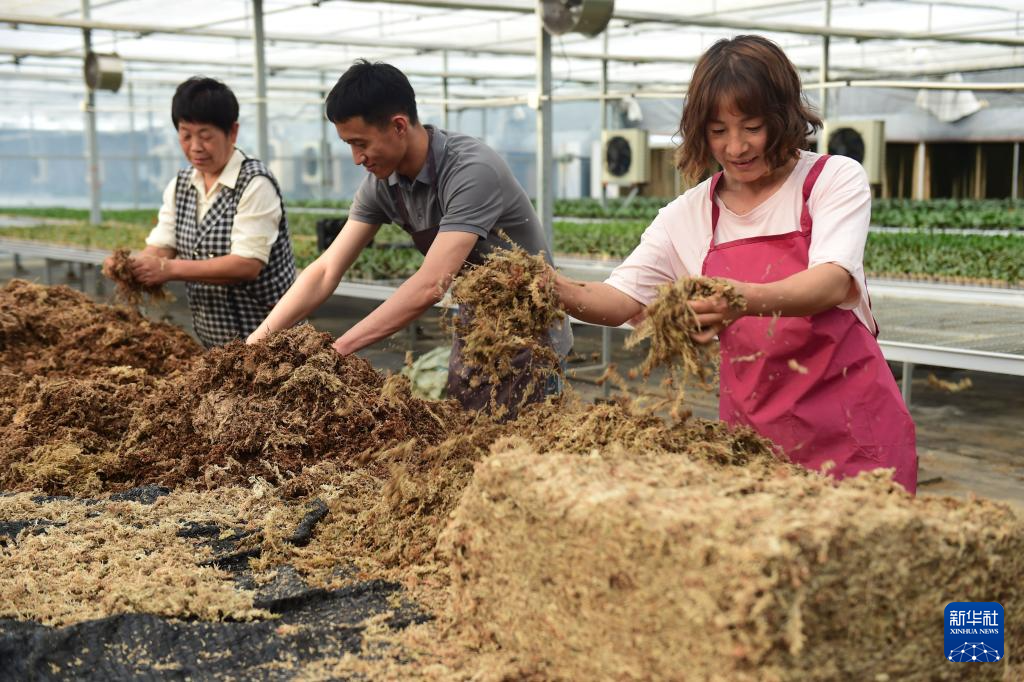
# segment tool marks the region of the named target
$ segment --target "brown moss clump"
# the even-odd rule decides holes
[[[0,490],[41,490],[49,494],[93,495],[104,489],[104,470],[117,465],[112,453],[127,430],[139,402],[153,390],[157,382],[142,369],[117,367],[95,370],[91,378],[35,377],[8,387],[12,392],[4,398],[12,408],[9,419],[0,421]]]
[[[461,306],[454,323],[456,332],[463,342],[462,357],[464,365],[475,373],[471,386],[475,388],[486,380],[491,386],[490,409],[500,419],[509,409],[513,414],[521,407],[535,398],[550,376],[559,371],[559,359],[551,345],[549,331],[553,325],[564,318],[549,267],[542,255],[530,255],[513,243],[510,248],[495,250],[489,254],[482,265],[469,268],[454,281],[451,298]],[[497,386],[523,370],[530,374],[527,386],[517,404],[505,407],[497,404]],[[527,353],[532,358],[525,369],[512,366],[517,357],[521,358]]]
[[[630,402],[622,401],[609,404],[586,405],[572,395],[567,395],[557,404],[532,406],[503,434],[526,439],[537,452],[560,452],[585,454],[611,446],[622,446],[641,452],[663,451],[681,454],[717,467],[749,467],[769,473],[780,465],[788,465],[788,460],[777,453],[772,443],[747,427],[732,427],[723,422],[696,418],[669,422],[648,411],[637,409]],[[804,469],[793,467],[794,475],[802,475]]]
[[[412,398],[407,379],[399,376],[384,377],[358,356],[342,357],[331,348],[331,337],[306,325],[274,334],[263,343],[248,346],[238,341],[209,351],[190,370],[169,379],[143,401],[133,415],[131,427],[117,449],[121,468],[110,477],[121,485],[132,486],[146,483],[205,488],[244,482],[255,475],[275,484],[285,483],[305,467],[331,459],[351,468],[373,463],[373,454],[410,440],[423,446],[441,441],[466,418],[454,401],[436,402]]]
[[[471,481],[477,463],[485,459],[494,445],[512,437],[528,443],[536,453],[565,452],[587,455],[598,449],[626,445],[640,452],[674,452],[676,457],[696,460],[713,468],[746,467],[757,477],[771,477],[783,470],[787,476],[813,475],[776,457],[771,444],[746,428],[732,429],[722,423],[697,419],[669,424],[657,416],[632,410],[628,404],[588,405],[568,395],[559,401],[529,405],[517,420],[505,423],[482,421],[434,445],[424,447],[411,441],[375,455],[372,467],[345,471],[332,461],[309,469],[288,484],[326,500],[332,512],[318,530],[318,536],[306,548],[293,548],[277,541],[264,546],[267,566],[286,561],[311,574],[330,575],[341,559],[337,548],[346,547],[346,556],[367,571],[397,570],[402,577],[419,576],[418,580],[443,569],[444,560],[435,555],[436,542]],[[444,582],[444,575],[430,578]]]
[[[0,369],[24,375],[70,376],[87,377],[96,369],[122,366],[142,368],[158,376],[167,375],[186,366],[202,352],[202,347],[181,329],[169,324],[149,320],[131,308],[98,304],[82,293],[63,286],[47,287],[14,278],[0,289]]]
[[[25,379],[22,375],[0,369],[0,426],[8,424],[20,405],[17,395]]]
[[[123,248],[114,251],[109,263],[105,263],[102,271],[105,276],[115,282],[116,288],[115,297],[120,301],[132,306],[138,306],[145,300],[156,302],[166,301],[172,298],[169,292],[161,285],[145,285],[137,280],[131,269],[131,253],[129,249]]]
[[[771,444],[748,430],[697,419],[666,421],[627,403],[587,405],[569,397],[524,408],[516,420],[504,423],[463,413],[454,402],[417,401],[403,378],[380,375],[361,359],[336,355],[329,337],[306,326],[274,334],[261,345],[230,344],[158,378],[151,367],[67,367],[49,356],[65,349],[54,341],[31,348],[33,338],[48,339],[50,316],[19,317],[22,307],[0,306],[0,368],[0,488],[86,496],[152,482],[178,488],[149,507],[127,502],[34,504],[30,494],[0,496],[0,521],[46,519],[68,525],[22,530],[14,541],[0,543],[0,617],[29,618],[56,625],[132,611],[201,619],[256,618],[251,596],[213,568],[196,565],[210,553],[176,536],[180,521],[209,522],[242,538],[237,550],[262,549],[252,568],[260,581],[277,565],[289,562],[315,585],[334,585],[353,576],[398,578],[440,620],[408,629],[400,662],[367,648],[374,662],[345,659],[315,663],[306,672],[312,677],[360,672],[371,678],[478,678],[500,673],[511,678],[673,678],[683,669],[695,679],[858,679],[872,677],[943,679],[935,616],[951,597],[1001,602],[1009,613],[1024,608],[1024,529],[1006,508],[981,501],[911,500],[881,472],[838,482],[778,459]],[[7,286],[0,294],[44,310],[67,306],[66,326],[93,310],[69,290]],[[288,541],[316,497],[329,509],[304,547]],[[1010,650],[1022,643],[1022,625],[1009,623]],[[140,327],[125,347],[150,344]],[[51,373],[29,379],[25,367],[51,368]]]
[[[645,379],[656,368],[663,366],[673,369],[668,378],[674,379],[680,392],[680,402],[688,379],[695,377],[701,387],[710,389],[717,371],[719,356],[717,344],[697,344],[691,336],[702,330],[697,320],[697,316],[688,304],[690,300],[724,297],[731,308],[738,310],[745,308],[746,302],[727,281],[717,278],[691,277],[660,287],[657,298],[647,307],[644,319],[626,341],[627,348],[635,346],[645,339],[650,339],[650,349],[640,368]]]
[[[406,378],[383,376],[358,357],[343,358],[332,350],[328,336],[303,327],[276,334],[264,344],[247,346],[238,342],[203,355],[191,368],[158,380],[143,370],[125,367],[81,369],[82,377],[54,375],[26,379],[26,366],[56,366],[55,348],[38,344],[26,350],[14,371],[0,371],[0,490],[41,490],[53,494],[89,495],[151,483],[180,487],[212,488],[260,477],[277,485],[298,479],[285,490],[298,497],[317,492],[306,484],[315,477],[297,478],[305,467],[327,461],[338,463],[340,472],[362,468],[386,480],[389,464],[375,456],[409,440],[421,449],[445,439],[469,419],[453,401],[435,402],[412,398]],[[28,285],[13,292],[32,301],[64,300],[69,318],[127,311],[81,301],[76,293],[59,287],[54,291]],[[145,327],[134,334],[139,345],[150,346]],[[22,333],[38,331],[31,324],[11,326]]]
[[[530,445],[512,441],[479,465],[440,543],[451,562],[453,623],[472,644],[495,643],[527,671],[546,679],[672,679],[685,669],[687,678],[732,680],[959,679],[964,671],[935,653],[942,651],[941,607],[951,599],[1001,602],[1008,611],[1024,609],[1024,522],[1007,507],[989,502],[910,498],[881,471],[836,484],[821,475],[792,476],[783,468],[770,478],[744,468],[715,469],[675,454],[610,447],[585,456],[535,452]],[[1007,651],[1016,651],[1024,641],[1024,624],[1007,622]],[[1004,666],[992,666],[990,680],[1001,676]]]
[[[456,434],[438,444],[425,447],[409,442],[376,455],[372,466],[345,471],[337,463],[327,463],[307,470],[295,481],[312,479],[318,497],[329,505],[330,513],[318,528],[316,537],[306,547],[298,548],[272,539],[264,543],[264,568],[287,562],[319,582],[329,583],[337,568],[353,562],[368,575],[377,575],[415,582],[427,575],[444,583],[446,575],[432,575],[444,570],[434,555],[437,538],[471,479],[477,462],[485,457],[491,444],[505,430],[502,426],[491,424]]]

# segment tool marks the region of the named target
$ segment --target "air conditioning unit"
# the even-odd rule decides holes
[[[311,143],[304,146],[298,162],[300,166],[302,183],[306,185],[319,186],[323,175],[323,166],[320,151],[320,145]]]
[[[630,185],[645,183],[649,181],[650,159],[647,130],[630,128],[632,129],[603,130],[601,139],[603,163],[602,182],[607,184]]]
[[[261,159],[275,177],[282,192],[286,195],[295,191],[301,179],[301,174],[296,170],[301,161],[295,157],[290,158],[293,149],[288,141],[283,139],[276,139],[272,138],[268,142],[269,159]]]
[[[883,120],[826,120],[821,134],[824,144],[819,144],[819,151],[852,158],[864,165],[870,184],[882,184],[885,171],[885,128]]]

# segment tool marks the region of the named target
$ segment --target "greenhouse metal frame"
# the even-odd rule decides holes
[[[304,2],[255,0],[213,7],[199,2],[178,3],[176,10],[190,21],[152,21],[161,5],[147,0],[0,2],[0,31],[10,63],[0,66],[0,78],[62,84],[84,90],[92,204],[98,214],[99,186],[95,142],[95,98],[80,79],[84,53],[116,51],[127,64],[125,79],[130,86],[170,86],[175,79],[148,80],[144,74],[149,67],[165,71],[176,65],[194,65],[238,80],[237,68],[246,68],[246,57],[223,64],[212,43],[232,44],[251,56],[250,87],[243,98],[256,106],[257,155],[268,159],[268,91],[309,94],[310,102],[321,100],[328,83],[355,56],[393,60],[402,68],[429,58],[438,68],[408,68],[424,104],[439,106],[443,125],[452,110],[527,104],[537,112],[537,211],[551,230],[551,102],[584,99],[606,101],[634,97],[682,97],[688,78],[679,77],[711,39],[741,31],[761,32],[779,41],[800,68],[807,90],[816,90],[823,115],[830,115],[826,90],[859,87],[1021,92],[1024,81],[950,83],[934,78],[981,69],[1024,67],[1023,3],[902,0],[875,3],[815,2],[706,3],[708,11],[687,14],[663,11],[665,3],[619,0],[608,29],[598,39],[572,34],[556,37],[557,48],[537,17],[537,3],[520,0],[467,1],[441,0]],[[922,30],[894,31],[879,24],[896,12],[926,19]],[[168,39],[195,40],[210,57],[166,55]],[[297,46],[346,50],[346,57],[329,63]],[[671,36],[673,48],[693,37],[701,49],[686,48],[670,55],[654,37]],[[516,70],[466,69],[486,56],[493,64],[512,61]],[[513,35],[502,43],[479,40],[482,26]],[[307,26],[344,25],[344,29],[310,35]],[[380,18],[376,31],[358,22],[375,14]],[[892,67],[893,52],[910,61]],[[439,40],[434,26],[447,27],[445,40]],[[964,13],[977,21],[949,23]],[[62,45],[55,49],[38,49],[49,42]],[[943,62],[936,66],[933,57],[941,50]],[[556,62],[568,73],[552,73]],[[305,30],[278,30],[286,24]],[[44,64],[42,72],[25,67]],[[264,31],[269,18],[275,28]],[[861,48],[870,43],[871,55]]]
[[[515,106],[532,108],[536,123],[536,195],[538,212],[551,236],[553,213],[553,103],[579,101],[600,101],[600,129],[608,127],[608,102],[646,100],[682,101],[693,64],[701,52],[716,39],[746,31],[762,33],[778,42],[798,67],[808,95],[815,98],[824,118],[845,113],[831,104],[829,93],[855,89],[886,92],[1000,93],[1014,103],[1024,90],[1024,2],[987,2],[968,0],[900,0],[869,2],[783,0],[747,3],[712,0],[691,6],[691,13],[665,11],[663,2],[619,0],[609,27],[599,36],[552,35],[543,29],[536,2],[517,0],[472,1],[408,0],[404,2],[255,0],[231,4],[177,3],[175,20],[158,21],[163,5],[150,0],[0,1],[0,54],[10,60],[0,66],[0,79],[8,81],[7,101],[14,102],[26,84],[30,92],[82,94],[92,223],[100,220],[97,116],[128,113],[133,122],[139,99],[158,93],[166,99],[174,85],[196,70],[230,80],[245,105],[255,107],[257,156],[270,159],[268,104],[280,99],[318,108],[333,80],[356,56],[391,62],[409,74],[423,107],[432,107],[441,126],[449,126],[453,112]],[[886,353],[909,374],[915,362],[1024,375],[1024,359],[1018,355],[891,341]],[[116,53],[124,62],[127,105],[99,104],[80,74],[85,53]],[[1018,132],[1013,139],[1012,198],[1017,198],[1024,106],[1007,125]],[[327,167],[330,141],[326,122],[320,120],[320,165]],[[924,162],[915,164],[915,192],[923,185]],[[605,331],[603,362],[607,362],[611,332]],[[924,161],[924,141],[914,149],[917,160]],[[310,34],[309,26],[331,28]],[[962,127],[972,135],[970,118]]]

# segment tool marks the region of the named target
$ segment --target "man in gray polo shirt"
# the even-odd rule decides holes
[[[393,66],[359,60],[343,74],[326,99],[326,116],[334,123],[340,138],[350,145],[354,162],[369,172],[355,194],[346,225],[330,247],[304,271],[259,328],[249,338],[250,343],[307,317],[332,294],[342,277],[384,222],[393,222],[405,228],[425,257],[421,267],[383,304],[337,339],[333,347],[341,354],[351,354],[407,326],[444,296],[453,278],[467,262],[478,264],[490,250],[508,247],[498,231],[532,254],[543,253],[550,264],[551,256],[542,227],[524,190],[516,181],[504,160],[476,138],[419,124],[414,92],[405,75]],[[455,338],[449,377],[449,396],[458,398],[467,408],[483,408],[490,394],[490,386],[470,389],[471,378],[460,363],[460,340]],[[571,331],[567,322],[550,331],[552,346],[564,358],[572,344]],[[518,399],[515,386],[498,387],[499,401],[511,407]],[[529,358],[517,358],[521,367]]]

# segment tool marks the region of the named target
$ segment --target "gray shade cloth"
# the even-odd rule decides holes
[[[472,136],[428,126],[430,134],[429,154],[433,156],[436,178],[431,177],[430,163],[426,163],[412,182],[395,172],[384,181],[368,173],[357,190],[349,212],[350,219],[369,224],[396,223],[411,234],[453,231],[475,233],[479,238],[467,260],[479,265],[486,254],[495,249],[508,247],[500,233],[531,254],[543,254],[549,264],[553,262],[543,229],[526,192],[516,180],[506,162],[492,149]],[[569,324],[561,324],[550,333],[553,346],[560,355],[566,355],[573,344]],[[408,214],[408,224],[403,218],[403,212],[392,195],[392,185],[400,192]]]

